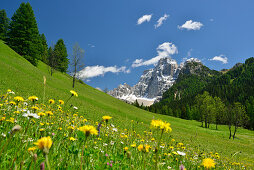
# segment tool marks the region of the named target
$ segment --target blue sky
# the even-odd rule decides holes
[[[85,51],[85,56],[83,61],[86,67],[86,75],[91,77],[86,79],[86,83],[94,87],[105,88],[112,89],[123,83],[133,85],[137,83],[144,70],[154,67],[151,59],[167,55],[170,56],[179,63],[185,58],[191,57],[200,59],[205,65],[212,69],[219,70],[226,68],[231,68],[236,62],[243,62],[248,58],[254,56],[254,24],[253,20],[254,16],[254,0],[139,0],[53,0],[45,0],[41,1],[37,0],[25,1],[30,3],[33,8],[37,21],[40,33],[45,33],[49,45],[55,43],[58,39],[63,38],[66,44],[69,56],[72,54],[72,47],[76,41]],[[19,6],[21,1],[17,0],[5,0],[0,2],[1,9],[5,9],[10,19]],[[161,17],[162,25],[155,27]],[[134,67],[133,62],[139,63]]]

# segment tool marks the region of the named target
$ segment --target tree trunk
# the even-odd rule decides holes
[[[235,137],[236,132],[237,128],[237,125],[235,125],[235,131],[234,129],[233,140]]]
[[[205,128],[207,128],[207,118],[205,118]]]
[[[231,139],[231,125],[229,125],[229,133],[230,131],[229,139]]]
[[[72,87],[74,88],[75,84],[75,78],[76,74],[74,74],[73,79],[73,83]]]

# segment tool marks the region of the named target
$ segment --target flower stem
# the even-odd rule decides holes
[[[47,166],[49,170],[51,169],[50,166],[48,159],[48,154],[46,154],[45,157]]]

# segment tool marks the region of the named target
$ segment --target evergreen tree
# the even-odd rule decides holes
[[[48,52],[48,57],[47,62],[48,60],[49,71],[52,77],[54,71],[56,70],[57,66],[57,60],[56,56],[52,47],[49,47]]]
[[[64,43],[63,39],[59,39],[54,47],[54,53],[56,58],[57,64],[56,69],[61,72],[65,72],[66,73],[68,68],[69,60],[67,57],[68,56],[66,47]]]
[[[9,18],[8,18],[5,10],[3,9],[4,10],[0,10],[0,39],[5,40],[6,40],[7,36],[7,34],[9,23]]]
[[[37,65],[37,63],[41,56],[41,40],[38,29],[34,13],[30,4],[28,3],[21,3],[20,7],[18,8],[11,19],[10,26],[9,24],[8,40],[8,44],[12,49],[32,63],[33,65]]]
[[[45,35],[43,34],[40,35],[42,45],[41,52],[41,61],[42,61],[47,64],[48,64],[48,47]]]

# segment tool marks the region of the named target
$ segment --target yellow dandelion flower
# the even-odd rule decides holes
[[[48,154],[50,147],[51,149],[52,143],[53,143],[51,138],[50,137],[50,136],[46,137],[43,137],[36,142],[34,143],[39,149],[43,150],[44,153]]]
[[[69,139],[70,141],[74,141],[77,140],[73,137],[70,137]]]
[[[42,128],[38,130],[41,132],[46,131],[44,130],[46,129]]]
[[[51,111],[46,111],[45,113],[48,115],[53,115],[53,112]]]
[[[46,114],[42,112],[40,112],[39,111],[38,116],[45,116]]]
[[[134,148],[135,146],[136,148],[136,143],[134,143],[130,146]]]
[[[49,102],[49,104],[54,104],[56,102],[52,99],[50,99]]]
[[[38,148],[34,147],[30,147],[29,149],[28,147],[28,152],[33,152]]]
[[[45,124],[41,122],[40,121],[40,125],[43,126]]]
[[[24,101],[23,97],[19,96],[15,96],[17,97],[14,97],[14,101],[15,100],[18,102],[23,102]]]
[[[72,95],[73,96],[78,97],[77,91],[76,93],[74,90],[70,90],[70,92]]]
[[[205,158],[207,159],[203,159],[202,165],[206,168],[212,168],[213,167],[214,168],[215,167],[215,163],[213,159],[209,158]]]
[[[38,97],[36,96],[31,96],[27,99],[33,102],[38,101]]]
[[[35,110],[39,110],[40,109],[36,106],[32,106],[31,109]]]
[[[17,104],[13,101],[10,101],[9,104],[11,105],[15,105]]]
[[[128,151],[129,148],[128,147],[124,147],[124,151]]]
[[[92,135],[98,135],[98,132],[94,126],[88,125],[86,125],[79,128],[79,130],[83,132],[83,134],[84,132],[87,137],[91,134]]]
[[[4,104],[0,104],[0,107],[4,106],[2,105]]]
[[[109,121],[107,120],[109,120],[113,117],[107,116],[103,116],[102,119],[107,122]]]
[[[63,100],[59,100],[59,104],[62,105],[64,104],[64,101]]]
[[[173,142],[175,142],[175,139],[170,140]]]
[[[155,138],[152,138],[151,141],[155,141]]]
[[[144,146],[142,144],[138,146],[138,150],[141,151],[143,150]]]

